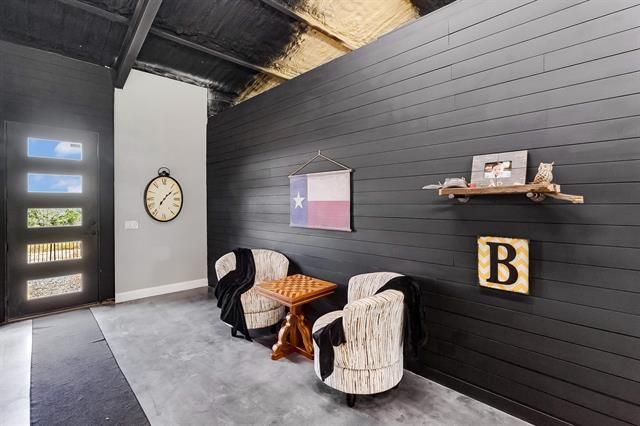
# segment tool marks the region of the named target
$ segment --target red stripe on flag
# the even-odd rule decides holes
[[[350,201],[309,201],[308,206],[308,226],[313,227],[350,230]]]

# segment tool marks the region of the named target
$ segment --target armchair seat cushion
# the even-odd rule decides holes
[[[282,306],[280,303],[272,299],[270,299],[258,293],[255,287],[250,289],[241,295],[241,300],[242,304],[245,314],[250,313],[257,313],[270,311],[278,308]]]
[[[241,300],[245,315],[245,319],[248,329],[255,329],[260,328],[278,323],[285,315],[285,307],[281,304],[273,300],[259,294],[254,287],[241,295]]]

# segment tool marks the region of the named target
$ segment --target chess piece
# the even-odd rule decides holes
[[[554,162],[550,163],[540,163],[539,166],[538,171],[533,181],[534,184],[550,184],[553,180],[553,173],[552,173]]]

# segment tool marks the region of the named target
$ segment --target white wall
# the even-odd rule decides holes
[[[124,89],[115,91],[114,125],[115,161],[115,280],[116,302],[206,285],[206,144],[207,98],[206,89],[134,70],[129,77]],[[157,222],[147,215],[143,202],[143,192],[148,182],[157,175],[157,169],[162,166],[170,168],[171,174],[182,186],[184,203],[182,211],[176,219],[167,223]],[[124,229],[124,222],[133,220],[139,222],[139,229]]]

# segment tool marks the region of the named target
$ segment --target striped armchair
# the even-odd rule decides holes
[[[285,308],[282,304],[258,294],[254,287],[241,295],[241,300],[245,315],[245,319],[248,329],[256,329],[276,325],[284,316],[285,312]],[[289,264],[288,259],[282,254],[275,251],[263,249],[252,249],[256,269],[254,285],[264,282],[283,278],[287,276]],[[234,253],[231,252],[224,255],[217,260],[215,264],[216,275],[219,280],[228,273],[236,268],[236,261]]]
[[[346,393],[348,405],[353,406],[356,394],[373,394],[382,392],[397,386],[403,375],[403,293],[393,290],[387,290],[378,294],[374,293],[391,279],[401,275],[389,272],[381,272],[354,276],[350,279],[348,287],[348,302],[343,310],[329,313],[319,318],[312,327],[314,332],[342,316],[346,343],[334,348],[334,372],[326,378],[325,383],[333,388]],[[314,341],[314,366],[317,375],[320,379],[319,348]]]

